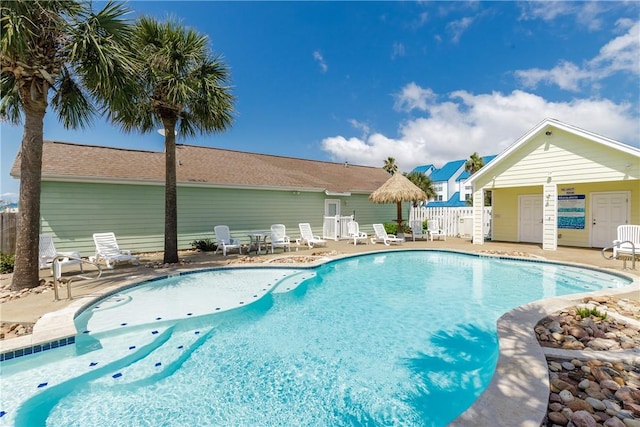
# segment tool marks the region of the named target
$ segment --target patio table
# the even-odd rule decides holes
[[[266,240],[269,235],[270,237],[270,232],[266,231],[253,231],[247,233],[250,239],[250,243],[248,249],[249,254],[254,247],[258,256],[261,252],[261,247],[264,246],[266,253],[267,244]]]

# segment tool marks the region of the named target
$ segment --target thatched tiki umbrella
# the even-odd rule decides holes
[[[399,172],[395,174],[369,196],[370,200],[375,203],[397,203],[397,213],[398,233],[402,232],[402,202],[426,200],[427,196],[425,192],[410,181]]]

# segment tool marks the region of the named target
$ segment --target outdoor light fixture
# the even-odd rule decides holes
[[[546,130],[545,135],[548,136],[552,135],[552,132],[551,131],[547,131]]]

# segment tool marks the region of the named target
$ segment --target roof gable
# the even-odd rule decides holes
[[[178,145],[176,150],[177,166],[177,181],[179,185],[252,188],[295,189],[341,193],[355,192],[370,193],[386,182],[390,176],[381,168],[294,158],[188,145]],[[46,181],[107,182],[162,185],[165,180],[165,153],[138,150],[45,141],[43,152],[42,179]],[[12,168],[11,175],[19,178],[20,152]]]
[[[431,180],[435,182],[442,181],[447,181],[452,178],[459,169],[464,166],[465,160],[455,160],[447,163],[441,168],[434,171],[430,176]]]
[[[499,166],[504,162],[508,162],[512,155],[529,144],[536,140],[538,136],[543,135],[551,136],[554,130],[560,130],[588,140],[605,148],[618,151],[624,153],[640,158],[640,150],[629,145],[617,141],[550,118],[547,118],[541,122],[498,155],[488,164],[470,177],[465,184],[469,185],[477,181],[482,181],[494,171]]]

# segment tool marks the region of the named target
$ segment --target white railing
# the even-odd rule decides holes
[[[416,208],[412,207],[410,211],[410,221],[417,220],[424,221],[428,219],[437,219],[440,223],[441,227],[447,236],[471,237],[473,230],[473,207],[420,207]],[[483,229],[485,237],[491,237],[491,229],[492,207],[483,207]]]
[[[348,233],[347,226],[348,222],[353,220],[353,215],[349,216],[341,216],[338,215],[334,216],[325,216],[323,219],[323,239],[331,239],[336,241],[342,239],[348,239]]]

